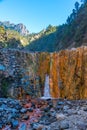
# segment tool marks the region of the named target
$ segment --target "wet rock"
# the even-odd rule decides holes
[[[36,108],[35,103],[32,102],[32,103],[31,107],[35,109]]]
[[[76,113],[78,113],[78,115],[83,115],[83,110],[80,110]]]
[[[63,106],[60,106],[60,105],[55,108],[58,110],[62,110],[63,108]]]
[[[62,114],[56,114],[57,121],[58,120],[64,120],[65,119],[65,115],[61,113]]]
[[[52,108],[53,107],[53,103],[51,101],[49,104],[49,108]]]
[[[11,127],[12,129],[16,129],[19,125],[19,124],[18,120],[13,120],[11,123]]]
[[[56,117],[56,111],[52,110],[53,111],[50,111],[52,117]]]
[[[7,106],[8,105],[3,104],[2,103],[1,108],[5,109]]]
[[[56,117],[50,117],[49,120],[50,123],[56,122],[57,121]]]
[[[48,114],[44,115],[41,117],[39,122],[40,124],[49,125],[52,123],[57,121],[56,117],[51,115],[51,113],[46,113]]]
[[[50,111],[48,112],[43,114],[49,118],[51,117],[51,115]]]
[[[22,106],[21,105],[17,105],[14,107],[18,110],[22,109]]]
[[[27,112],[27,109],[23,108],[19,111],[23,114]]]
[[[27,129],[27,125],[24,123],[23,122],[19,128],[19,130],[26,130]]]
[[[33,123],[32,125],[31,123],[32,130],[41,130],[45,127],[42,125],[37,123]]]
[[[5,109],[2,108],[0,108],[0,112],[1,112]]]
[[[52,99],[50,97],[45,100],[48,102],[52,100]]]
[[[64,105],[64,102],[60,101],[59,102],[58,100],[57,105]]]
[[[3,124],[0,124],[0,128],[1,130],[3,126],[1,125]]]
[[[69,129],[69,123],[65,121],[63,122],[61,122],[60,129],[63,130],[65,129]]]
[[[12,108],[11,111],[13,113],[18,113],[18,110],[14,108]]]
[[[63,112],[67,112],[68,115],[72,115],[77,114],[78,111],[73,109],[69,109],[66,111]]]
[[[83,123],[82,123],[78,125],[79,130],[86,130],[87,126],[87,124]]]
[[[64,111],[68,111],[69,107],[70,106],[64,106],[63,109]]]
[[[24,115],[22,119],[24,120],[28,120],[29,119],[29,115]]]
[[[29,108],[25,108],[25,104],[30,103],[30,100],[29,102],[25,100],[22,105],[22,100],[20,105],[19,101],[17,104],[17,101],[12,101],[11,99],[7,99],[7,103],[3,103],[4,100],[6,101],[6,99],[1,99],[0,98],[1,106],[6,105],[6,108],[1,109],[0,114],[0,123],[2,127],[6,126],[6,127],[11,125],[11,129],[27,130],[26,129],[26,127],[29,128],[29,130],[37,130],[41,129],[42,130],[46,128],[48,130],[62,130],[66,129],[73,130],[86,130],[87,126],[87,112],[83,110],[86,108],[87,108],[87,101],[82,100],[78,101],[71,101],[69,100],[70,103],[68,103],[67,99],[65,102],[64,100],[64,105],[58,105],[63,107],[64,108],[60,111],[53,107],[49,109],[49,107],[50,101],[49,103],[45,101],[41,102],[33,99],[34,102],[36,102],[36,105],[37,109],[35,109],[31,107],[33,110],[34,111],[30,113],[28,110]],[[18,120],[16,121],[20,121],[18,127],[12,128],[12,122]],[[35,124],[33,128],[33,125],[31,129],[30,128],[26,122]],[[18,104],[18,106],[22,106],[20,110],[19,111],[16,107]],[[11,102],[13,104],[14,108],[10,107]],[[22,112],[21,114],[21,110],[26,110],[28,111],[26,112]],[[22,125],[24,120],[25,124],[24,122],[25,125]],[[40,125],[45,127],[42,127],[44,128],[39,127]],[[38,106],[42,106],[39,108],[38,110]],[[39,123],[34,123],[34,121],[37,122]],[[48,109],[46,110],[44,112],[44,109]],[[57,104],[57,103],[58,102],[54,103]],[[39,111],[40,112],[40,116],[39,113]],[[32,98],[31,101],[32,103]],[[29,113],[29,118],[28,116]],[[10,101],[10,105],[9,103]],[[41,111],[39,110],[43,110]],[[41,115],[42,113],[42,117]],[[13,124],[15,124],[14,122]]]
[[[29,108],[27,109],[29,112],[33,112],[33,108]]]
[[[87,107],[82,109],[85,111],[87,111]]]
[[[49,107],[45,107],[47,108],[44,108],[44,112],[48,112],[50,110]]]
[[[31,107],[31,103],[27,103],[26,105],[25,103],[25,108],[30,108]]]
[[[9,115],[8,113],[8,117],[7,120],[10,121],[15,118],[16,114],[14,114],[10,113]]]

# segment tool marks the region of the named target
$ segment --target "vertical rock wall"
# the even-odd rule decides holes
[[[87,98],[87,47],[82,47],[80,48],[79,48],[71,50],[64,50],[58,53],[54,52],[55,53],[45,53],[47,52],[39,53],[31,53],[22,51],[14,50],[1,50],[0,53],[0,66],[5,66],[1,68],[5,68],[4,70],[0,69],[0,88],[2,91],[5,86],[2,81],[5,79],[6,84],[7,84],[6,89],[11,92],[9,96],[22,98],[28,95],[35,97],[40,97],[43,95],[44,89],[45,78],[46,74],[49,75],[50,80],[49,78],[50,93],[52,97],[57,98],[62,97],[60,98],[77,99],[83,99]],[[3,80],[2,78],[3,76]],[[8,83],[9,81],[9,85]]]

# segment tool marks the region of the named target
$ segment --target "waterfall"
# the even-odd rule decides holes
[[[44,94],[44,97],[43,95],[42,99],[46,99],[51,98],[50,93],[49,80],[49,75],[46,74],[45,79]]]
[[[44,93],[44,97],[50,97],[50,93],[49,82],[49,75],[46,75],[45,80]]]

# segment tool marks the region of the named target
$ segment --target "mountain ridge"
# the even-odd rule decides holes
[[[29,46],[28,44],[28,49],[31,51],[49,51],[47,52],[58,51],[63,50],[68,48],[69,49],[74,47],[75,48],[82,46],[82,45],[87,46],[87,1],[85,0],[83,0],[81,4],[77,2],[75,3],[75,7],[72,11],[72,12],[68,17],[66,21],[67,22],[63,24],[58,26],[56,32],[53,32],[52,38],[51,36],[50,38],[50,33],[48,36],[44,35],[45,36],[41,37],[35,41],[30,42]],[[56,34],[56,35],[54,39],[56,40],[52,41],[53,39],[53,35]],[[43,45],[43,49],[42,47]]]
[[[72,11],[72,12],[68,17],[66,21],[67,22],[63,24],[58,26],[54,26],[50,25],[45,29],[44,29],[38,33],[33,33],[31,34],[30,35],[28,31],[27,35],[22,35],[22,33],[23,29],[27,30],[26,29],[25,25],[21,24],[16,24],[18,25],[12,24],[9,23],[11,22],[5,22],[0,24],[2,27],[4,24],[4,27],[6,31],[7,32],[3,34],[3,37],[7,36],[6,35],[6,33],[11,32],[8,34],[13,34],[9,36],[12,38],[13,38],[13,40],[11,41],[11,45],[13,41],[14,41],[14,37],[16,37],[18,41],[18,45],[16,41],[16,49],[17,47],[23,49],[24,49],[31,52],[51,52],[63,50],[69,48],[67,49],[76,48],[82,46],[87,46],[87,1],[85,0],[81,3],[83,4],[79,4],[78,2],[75,3],[75,7]],[[15,48],[15,42],[11,47]],[[3,40],[3,43],[8,41]],[[23,42],[22,47],[21,46],[22,40]],[[11,46],[6,45],[9,47]],[[8,40],[8,35],[7,38]],[[20,46],[19,44],[20,41]],[[25,32],[27,32],[26,30]],[[2,31],[1,32],[2,34]],[[24,39],[24,42],[23,40]]]
[[[21,23],[17,24],[11,23],[8,21],[1,22],[0,20],[0,26],[2,26],[6,29],[9,29],[14,30],[20,33],[20,35],[25,36],[29,35],[29,32],[24,24]]]

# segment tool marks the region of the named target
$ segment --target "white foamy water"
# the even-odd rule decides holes
[[[46,75],[45,77],[45,81],[44,92],[44,96],[40,98],[43,99],[47,99],[51,98],[50,92],[49,79],[49,75]]]

